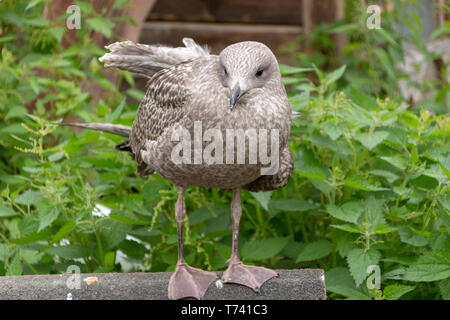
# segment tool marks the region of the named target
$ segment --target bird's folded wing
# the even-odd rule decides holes
[[[148,84],[146,94],[140,104],[137,113],[130,136],[130,145],[136,160],[139,164],[138,173],[145,172],[149,172],[145,165],[140,158],[140,151],[144,148],[147,140],[157,140],[160,135],[167,129],[172,127],[182,119],[186,113],[186,105],[192,93],[186,86],[186,82],[189,80],[191,71],[190,62],[185,62],[163,70],[154,75]]]

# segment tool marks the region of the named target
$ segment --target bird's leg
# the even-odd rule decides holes
[[[183,199],[186,188],[184,187],[178,187],[178,198],[175,205],[175,218],[177,226],[178,238],[178,259],[175,270],[170,279],[168,290],[168,297],[173,300],[191,297],[199,299],[203,296],[211,283],[217,279],[216,273],[201,270],[190,266],[185,262],[183,254],[183,246],[182,239],[183,225],[186,212],[183,202]]]
[[[238,251],[239,224],[242,211],[240,199],[240,189],[235,189],[233,192],[233,196],[231,204],[232,230],[232,251],[231,258],[228,260],[229,266],[222,276],[222,282],[227,283],[237,283],[249,287],[255,291],[258,292],[263,283],[272,278],[279,275],[274,271],[263,267],[249,266],[245,265],[239,260]]]

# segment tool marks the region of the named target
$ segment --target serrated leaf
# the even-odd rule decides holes
[[[44,199],[41,193],[37,191],[28,190],[14,198],[14,202],[19,204],[26,205],[35,205],[43,201]]]
[[[288,242],[288,238],[267,238],[269,239],[256,240],[245,243],[240,252],[243,259],[252,260],[261,260],[271,258],[275,256],[286,246]]]
[[[402,226],[399,228],[399,232],[400,240],[403,242],[411,245],[420,247],[421,246],[426,246],[428,243],[428,241],[424,236],[417,234],[414,233],[412,228],[408,226]]]
[[[433,251],[423,254],[425,255],[420,256],[418,260],[408,268],[406,273],[403,280],[426,282],[441,280],[446,279],[450,276],[450,253],[443,251]]]
[[[386,286],[383,290],[383,294],[387,300],[398,300],[400,297],[416,288],[415,286],[410,286],[397,284],[393,284],[393,285]]]
[[[341,66],[341,67],[326,75],[324,81],[327,85],[329,85],[335,82],[340,78],[341,78],[344,73],[346,69],[346,65]]]
[[[407,165],[407,163],[405,159],[400,156],[383,156],[379,158],[402,170],[405,170]]]
[[[22,275],[23,270],[22,269],[22,265],[21,260],[19,254],[16,254],[15,256],[8,267],[6,272],[6,276],[18,276]]]
[[[56,207],[47,207],[39,212],[39,225],[38,232],[44,229],[48,226],[55,220],[58,218],[60,212],[59,211]]]
[[[333,122],[328,122],[323,126],[324,131],[333,141],[339,138],[344,132],[346,128],[346,124],[342,122],[338,124],[332,123]]]
[[[355,281],[357,287],[359,287],[361,283],[365,280],[368,275],[367,272],[367,268],[372,265],[378,265],[380,258],[380,253],[374,249],[370,249],[366,251],[362,249],[357,248],[350,251],[347,256],[347,260],[351,274]]]
[[[342,267],[338,267],[330,270],[326,272],[325,276],[326,286],[326,290],[343,296],[352,299],[370,299],[370,297],[360,290],[356,288],[355,284],[348,269]]]
[[[367,191],[380,191],[389,190],[388,188],[378,187],[373,185],[359,176],[352,176],[350,177],[349,177],[344,181],[346,185],[353,188],[362,190]]]
[[[366,148],[370,150],[371,150],[379,144],[385,139],[386,139],[389,134],[388,132],[382,131],[377,131],[370,134],[368,133],[357,133],[355,136],[358,141]]]
[[[311,243],[306,244],[304,248],[301,253],[297,256],[296,260],[297,264],[299,262],[316,260],[324,257],[330,254],[332,250],[333,246],[328,240],[326,240],[322,239]]]
[[[342,225],[330,225],[330,226],[338,229],[341,230],[348,232],[355,233],[361,233],[361,231],[358,227],[357,225],[344,224]]]
[[[356,224],[364,209],[364,202],[360,201],[351,201],[353,202],[348,202],[339,207],[333,204],[326,207],[327,212],[332,216],[340,220]]]
[[[446,278],[448,279],[442,280],[439,283],[439,288],[441,293],[442,299],[446,300],[450,300],[450,278]]]
[[[265,192],[250,192],[252,195],[265,210],[268,211],[268,205],[271,198],[272,192],[273,191],[267,191]]]
[[[0,217],[4,218],[7,217],[11,217],[17,215],[18,215],[18,213],[14,211],[11,207],[7,207],[7,206],[0,205]]]
[[[366,201],[364,210],[365,212],[364,214],[365,220],[370,226],[370,231],[374,231],[380,224],[386,224],[386,221],[383,214],[383,208],[384,200],[382,199],[376,199],[372,194]]]

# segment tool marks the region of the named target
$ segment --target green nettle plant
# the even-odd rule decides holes
[[[301,115],[293,121],[290,145],[295,161],[295,171],[286,187],[272,192],[242,193],[243,213],[241,225],[241,259],[248,264],[255,263],[273,268],[321,268],[325,270],[328,295],[331,299],[450,299],[450,118],[447,114],[436,115],[425,109],[413,110],[396,95],[377,96],[346,84],[346,75],[355,71],[350,63],[330,72],[321,71],[313,65],[307,68],[280,66],[284,80],[288,87],[292,108]],[[2,44],[0,76],[0,276],[13,275],[62,273],[75,264],[84,272],[173,271],[177,256],[177,240],[173,209],[177,194],[173,186],[158,175],[143,179],[135,175],[136,164],[126,153],[110,150],[123,140],[119,137],[87,130],[75,133],[68,128],[52,125],[63,117],[75,116],[87,122],[108,122],[131,125],[137,108],[101,72],[97,58],[105,52],[90,41],[96,25],[109,26],[110,34],[114,24],[105,21],[87,2],[76,2],[86,14],[83,19],[95,19],[95,23],[78,30],[78,41],[65,50],[60,43],[65,34],[65,17],[50,22],[42,17],[43,5],[40,1],[24,2],[3,1],[0,5],[0,40]],[[230,204],[231,192],[190,186],[186,196],[185,259],[191,265],[211,270],[224,270],[231,251]],[[102,86],[108,98],[95,104],[84,88],[93,85]],[[129,74],[120,72],[119,76],[132,86],[125,94],[137,99],[143,94],[136,89]],[[314,82],[305,77],[306,72]]]

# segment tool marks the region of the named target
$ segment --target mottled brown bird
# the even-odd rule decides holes
[[[217,274],[188,266],[183,257],[182,230],[186,212],[183,201],[186,188],[191,185],[232,190],[231,212],[232,222],[232,251],[228,269],[223,273],[222,282],[230,282],[248,286],[257,292],[264,282],[277,275],[275,271],[262,267],[243,265],[238,256],[239,223],[242,211],[240,197],[241,189],[264,191],[283,187],[287,182],[293,170],[292,156],[287,143],[290,132],[292,114],[276,58],[269,48],[262,43],[250,41],[236,43],[227,47],[218,55],[213,55],[190,39],[184,38],[185,47],[173,48],[162,46],[137,44],[129,41],[115,43],[106,47],[111,51],[99,59],[108,67],[116,67],[150,78],[145,96],[139,106],[132,128],[107,124],[67,124],[129,136],[129,140],[119,145],[117,149],[130,151],[138,165],[137,172],[144,177],[155,172],[173,183],[178,188],[178,198],[175,205],[175,216],[178,232],[178,262],[169,284],[168,293],[169,299],[179,299],[188,297],[201,298],[211,283],[217,279]]]

